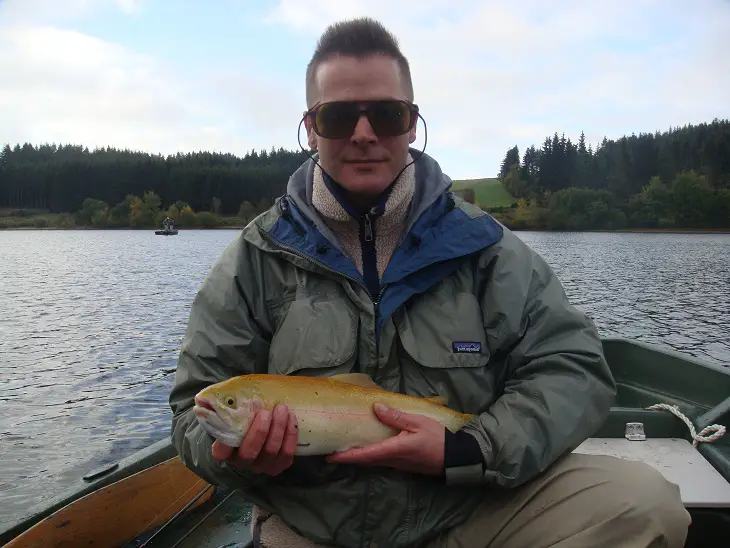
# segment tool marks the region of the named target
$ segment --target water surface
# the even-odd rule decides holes
[[[711,362],[730,366],[730,234],[591,233],[518,232],[519,237],[541,255],[551,265],[561,281],[571,302],[591,316],[602,336],[617,336],[665,346]]]

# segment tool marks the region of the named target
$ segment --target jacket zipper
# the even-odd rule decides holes
[[[369,242],[373,240],[373,234],[372,223],[369,214],[365,214],[363,218],[364,220],[365,237],[365,241]]]
[[[376,325],[376,331],[377,329],[377,324],[379,316],[379,308],[380,300],[387,286],[388,285],[383,285],[379,293],[376,298],[373,302],[374,306],[374,310]],[[380,356],[380,337],[377,333],[375,338],[376,346],[376,374],[379,367],[378,363]]]
[[[380,290],[380,282],[377,267],[377,252],[375,244],[375,231],[373,225],[373,220],[369,214],[365,213],[360,217],[359,228],[359,238],[361,246],[363,274],[363,279],[368,290],[371,300],[375,301],[376,295]]]

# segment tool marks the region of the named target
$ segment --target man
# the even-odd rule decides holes
[[[593,322],[569,304],[557,278],[542,259],[483,211],[453,196],[449,179],[434,160],[408,146],[415,141],[417,116],[409,68],[394,39],[379,23],[363,19],[333,25],[323,34],[307,71],[305,123],[310,147],[318,153],[290,178],[286,196],[254,222],[224,251],[194,301],[170,400],[174,412],[172,440],[186,465],[208,481],[240,488],[265,519],[256,520],[262,545],[400,546],[683,546],[689,521],[676,487],[646,465],[608,458],[569,454],[602,424],[616,393]],[[352,372],[367,373],[383,388],[419,396],[445,395],[451,408],[478,415],[465,429],[453,434],[428,418],[376,408],[380,420],[403,431],[386,442],[325,457],[293,457],[297,441],[297,419],[283,404],[258,414],[239,448],[224,447],[201,429],[192,412],[194,395],[209,383],[252,372],[291,375],[327,376]]]

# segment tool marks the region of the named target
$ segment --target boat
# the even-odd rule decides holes
[[[602,340],[605,355],[618,385],[618,394],[608,418],[596,433],[577,448],[576,452],[607,454],[641,460],[654,467],[679,486],[682,499],[692,518],[686,547],[724,546],[720,539],[730,539],[730,435],[723,436],[724,426],[730,424],[730,368],[712,364],[670,350],[626,339],[608,338]],[[8,548],[85,546],[134,548],[187,547],[218,548],[234,542],[238,546],[253,546],[250,529],[251,507],[239,491],[210,485],[182,465],[168,438],[164,439],[130,456],[80,478],[63,494],[32,509],[0,532],[0,544]]]
[[[155,233],[157,235],[166,235],[164,236],[173,235],[177,235],[178,231],[174,225],[174,220],[167,217],[162,221],[162,230],[156,230]]]

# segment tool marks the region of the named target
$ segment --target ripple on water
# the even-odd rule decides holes
[[[192,300],[213,263],[238,231],[183,231],[176,238],[158,238],[146,231],[0,231],[0,352],[2,356],[0,392],[0,523],[20,516],[26,509],[55,495],[87,471],[127,455],[169,434],[171,416],[167,399]],[[603,336],[619,336],[672,347],[717,363],[730,364],[730,339],[726,327],[730,322],[730,235],[692,235],[518,232],[519,237],[544,257],[559,277],[571,302],[591,315]]]
[[[730,366],[730,334],[725,327],[730,320],[730,235],[699,234],[561,233],[519,232],[518,236],[546,259],[563,283],[569,299],[593,318],[602,336],[618,336],[670,347],[702,359]]]

